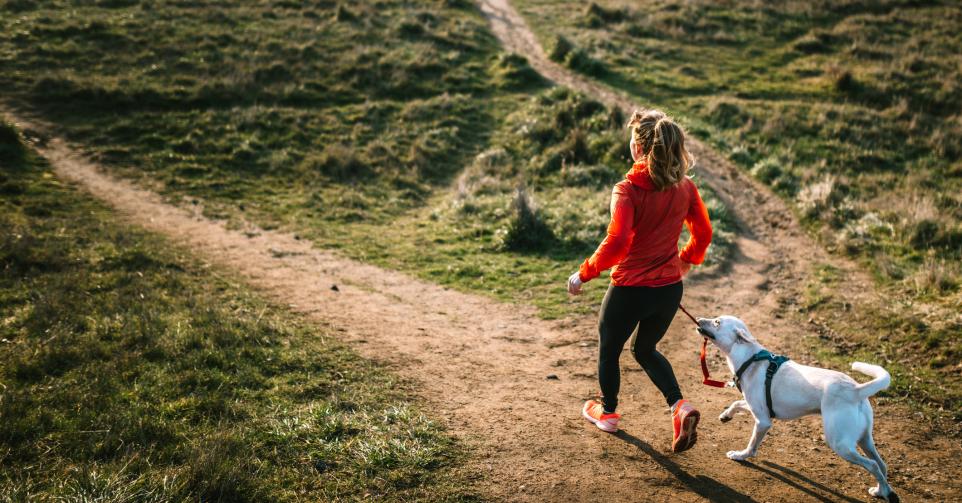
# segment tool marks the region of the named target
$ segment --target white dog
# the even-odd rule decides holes
[[[765,389],[771,358],[739,318],[723,316],[714,319],[698,318],[698,332],[713,342],[725,355],[733,374],[745,367],[736,379],[745,399],[733,402],[718,418],[727,423],[738,410],[751,412],[755,419],[754,429],[747,448],[741,451],[729,451],[726,457],[738,461],[753,457],[772,423],[772,418],[795,419],[805,415],[822,413],[826,443],[842,458],[867,470],[877,479],[879,485],[869,489],[870,495],[898,503],[899,498],[886,481],[887,467],[875,447],[872,435],[873,425],[873,411],[867,398],[888,387],[891,379],[889,373],[879,366],[858,362],[851,364],[854,370],[872,376],[873,380],[863,384],[840,372],[807,366],[787,360],[779,366],[770,380],[770,390]],[[864,457],[857,451],[857,445],[872,459]]]

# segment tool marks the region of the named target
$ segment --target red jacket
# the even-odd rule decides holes
[[[712,230],[707,210],[694,183],[688,177],[673,186],[661,191],[656,190],[645,163],[635,163],[625,179],[614,186],[611,202],[611,220],[605,238],[594,253],[580,267],[580,278],[584,283],[596,277],[603,271],[614,266],[611,276],[612,284],[619,286],[664,286],[681,281],[681,261],[693,264],[702,264],[711,239]],[[682,250],[678,251],[678,241],[683,223],[689,227],[691,237]]]

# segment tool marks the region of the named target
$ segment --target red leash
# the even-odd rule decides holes
[[[727,383],[720,381],[710,379],[710,375],[706,360],[706,354],[708,341],[707,338],[703,338],[703,343],[700,354],[700,363],[703,375],[703,384],[710,386],[723,388],[727,386]],[[681,305],[678,306],[684,314],[688,316],[695,325],[698,326],[698,321]]]

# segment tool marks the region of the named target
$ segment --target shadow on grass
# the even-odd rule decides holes
[[[649,444],[620,429],[615,436],[636,447],[647,455],[675,477],[679,481],[695,493],[713,502],[755,503],[757,500],[711,478],[703,475],[691,475],[680,466],[669,458],[655,449]]]

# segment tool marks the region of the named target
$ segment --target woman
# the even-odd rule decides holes
[[[616,411],[620,381],[619,356],[633,331],[638,328],[631,352],[665,398],[672,411],[673,433],[672,451],[687,451],[695,442],[699,412],[683,398],[671,366],[667,359],[656,350],[656,345],[666,332],[679,306],[683,291],[682,278],[692,266],[702,263],[711,239],[712,230],[707,211],[695,185],[685,174],[694,160],[685,147],[685,133],[673,120],[658,110],[635,111],[628,125],[631,131],[630,149],[634,164],[625,179],[614,186],[611,202],[611,219],[606,236],[595,252],[569,279],[568,290],[573,295],[581,294],[582,285],[612,266],[611,283],[602,303],[599,327],[600,335],[598,373],[602,394],[601,401],[588,400],[583,407],[583,416],[605,432],[616,432],[620,416]],[[689,227],[691,238],[679,253],[678,242],[683,223]]]

